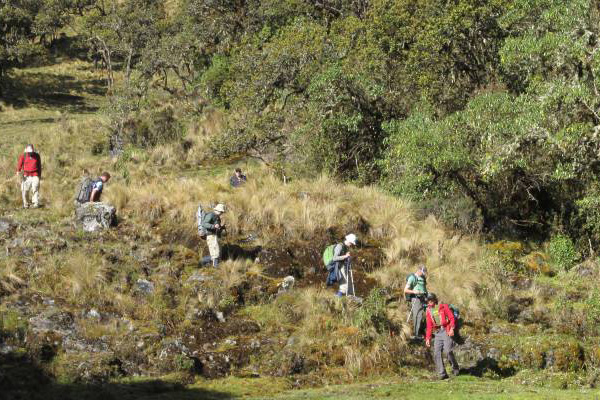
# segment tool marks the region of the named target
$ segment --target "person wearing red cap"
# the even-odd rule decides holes
[[[22,174],[22,180],[21,187],[23,206],[25,208],[29,208],[28,194],[31,190],[32,196],[32,207],[35,208],[39,207],[39,189],[42,172],[42,164],[40,155],[35,151],[32,144],[28,144],[25,149],[23,154],[19,157],[17,169],[17,174]]]

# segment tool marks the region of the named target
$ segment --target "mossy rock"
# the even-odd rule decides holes
[[[553,276],[555,273],[549,263],[549,256],[542,252],[533,252],[523,257],[522,261],[528,271],[535,274],[541,274],[547,276]]]
[[[497,349],[499,356],[497,361],[500,368],[507,368],[522,369],[526,368],[535,370],[548,369],[555,371],[578,371],[582,370],[584,366],[585,356],[583,347],[581,343],[572,337],[559,335],[544,336],[542,334],[534,336],[524,337],[517,334],[513,336],[504,336],[491,341],[493,348]]]
[[[487,246],[491,250],[500,252],[505,253],[521,253],[524,251],[524,247],[523,243],[503,240],[501,241],[497,241]]]
[[[125,375],[121,367],[121,361],[113,354],[109,352],[95,353],[81,352],[79,353],[60,353],[54,360],[51,365],[52,370],[58,381],[66,383],[92,383],[96,384],[106,382],[113,378]]]

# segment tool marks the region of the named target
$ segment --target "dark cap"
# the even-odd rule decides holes
[[[437,296],[433,293],[431,293],[431,292],[427,294],[426,299],[427,302],[431,301],[438,302]]]

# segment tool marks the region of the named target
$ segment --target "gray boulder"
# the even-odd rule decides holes
[[[116,210],[113,206],[103,203],[90,203],[92,202],[79,205],[76,209],[76,222],[81,225],[84,231],[89,232],[95,232],[107,229],[112,226],[116,225]]]
[[[455,356],[461,368],[467,370],[472,370],[477,368],[485,358],[483,352],[481,348],[478,344],[472,342],[472,341],[468,339],[461,345],[455,346],[454,351]]]
[[[141,278],[136,281],[135,290],[145,295],[149,295],[153,293],[155,288],[154,283],[147,280]]]
[[[8,219],[4,218],[0,218],[0,233],[9,233],[16,228],[16,224],[12,221]]]
[[[278,294],[289,292],[294,286],[295,282],[295,278],[292,276],[287,276],[279,283],[278,288]]]

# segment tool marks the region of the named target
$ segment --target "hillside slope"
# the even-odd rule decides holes
[[[410,331],[401,292],[407,275],[423,262],[430,269],[429,286],[443,300],[460,306],[464,321],[459,357],[466,373],[496,378],[520,376],[518,383],[535,384],[557,382],[560,387],[595,385],[600,353],[596,338],[600,303],[591,278],[597,277],[597,264],[587,263],[568,273],[555,271],[543,253],[533,253],[527,245],[505,242],[490,246],[447,230],[432,217],[417,218],[414,205],[372,187],[355,187],[324,177],[314,181],[299,180],[284,184],[266,168],[247,160],[211,160],[202,151],[211,118],[197,122],[184,141],[144,150],[132,148],[118,159],[111,159],[104,149],[103,118],[97,111],[104,100],[96,85],[101,76],[84,62],[69,62],[58,66],[19,71],[25,83],[59,82],[54,86],[4,102],[0,116],[0,150],[4,183],[0,187],[0,245],[0,381],[17,396],[56,382],[66,385],[55,392],[89,390],[88,384],[107,383],[129,385],[136,394],[177,392],[184,397],[226,398],[228,393],[204,389],[235,378],[251,389],[253,379],[272,387],[271,394],[298,387],[357,381],[392,375],[414,379],[430,376],[430,354],[421,346],[407,342]],[[95,175],[106,169],[115,175],[105,190],[104,201],[118,207],[118,226],[101,233],[85,233],[74,223],[72,200],[84,169]],[[357,294],[365,300],[362,304],[334,297],[334,288],[325,288],[321,254],[324,247],[341,239],[348,231],[358,234],[361,244],[352,258]],[[223,239],[225,260],[219,269],[197,267],[207,247],[196,235],[195,214],[198,204],[209,205],[226,203],[228,236]],[[45,170],[41,191],[42,209],[21,210],[18,186],[12,177],[18,154],[29,141],[35,144],[44,159]],[[248,173],[249,183],[237,190],[228,186],[228,176],[236,164]],[[292,290],[281,287],[286,276],[295,277]],[[266,395],[255,387],[245,395]],[[536,371],[528,375],[517,375],[522,370]],[[33,377],[30,385],[24,383],[24,376]]]

